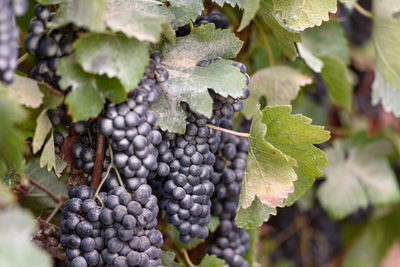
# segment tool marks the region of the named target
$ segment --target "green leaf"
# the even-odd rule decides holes
[[[375,78],[372,87],[372,103],[377,106],[381,101],[382,106],[386,112],[392,112],[396,117],[400,117],[400,89],[394,88],[386,82],[381,72],[377,68],[375,71]]]
[[[208,93],[208,89],[211,88],[221,95],[226,97],[229,95],[233,97],[240,97],[243,93],[243,88],[246,87],[246,80],[244,75],[240,73],[239,69],[231,65],[233,61],[227,60],[218,60],[205,67],[199,67],[195,65],[200,61],[213,59],[217,57],[230,58],[234,58],[241,48],[242,42],[237,38],[228,30],[215,30],[214,24],[207,24],[194,29],[191,34],[182,38],[178,38],[176,44],[168,44],[163,48],[164,60],[162,64],[169,72],[169,80],[162,84],[162,91],[157,102],[152,109],[158,114],[159,118],[158,123],[163,130],[182,133],[185,131],[185,114],[180,106],[182,101],[188,103],[192,110],[210,117],[212,113],[212,99]]]
[[[175,257],[175,253],[171,251],[162,251],[161,259],[162,265],[162,266],[167,267],[181,267],[183,266],[179,263],[174,261]]]
[[[25,120],[26,116],[25,110],[13,99],[9,98],[6,91],[0,88],[0,120],[1,124],[0,131],[0,169],[6,169],[5,162],[10,162],[15,165],[17,171],[21,171],[23,164],[23,153],[26,149],[22,132],[17,128],[17,124],[21,123]]]
[[[399,1],[397,0],[381,0],[379,1],[374,1],[373,6],[373,41],[375,46],[376,62],[376,67],[381,73],[386,82],[393,88],[400,89],[400,48],[398,44],[400,43],[400,19],[396,15],[398,11]]]
[[[134,1],[124,0],[108,0],[104,17],[104,21],[107,26],[115,32],[121,32],[128,37],[134,37],[141,41],[159,42],[161,34],[163,30],[163,25],[169,25],[169,21],[174,19],[174,17],[168,8],[161,2],[150,0],[138,0]]]
[[[324,64],[321,73],[322,78],[329,90],[328,95],[331,101],[336,104],[343,107],[349,111],[351,110],[352,98],[352,87],[350,81],[348,70],[341,60],[335,57],[329,55],[321,57]]]
[[[170,3],[170,7],[169,8],[175,16],[175,19],[173,23],[174,28],[180,26],[187,24],[189,19],[194,20],[201,14],[204,8],[203,1],[201,0],[170,0],[169,3]]]
[[[210,221],[207,225],[207,227],[211,233],[216,231],[215,230],[219,227],[220,223],[219,217],[215,216],[211,216],[211,220]]]
[[[350,61],[349,50],[349,46],[343,29],[337,20],[331,20],[328,22],[324,22],[321,26],[307,29],[302,33],[302,46],[309,50],[315,57],[320,57],[328,55],[335,57],[341,60],[344,65],[348,65]]]
[[[298,178],[294,183],[294,190],[285,201],[285,205],[291,205],[305,193],[306,189],[310,188],[314,181],[315,177],[320,177],[322,174],[318,167],[327,165],[328,162],[323,151],[314,146],[314,144],[320,144],[330,139],[330,133],[321,126],[317,126],[311,125],[312,120],[300,114],[291,115],[291,106],[280,106],[276,107],[265,107],[262,121],[267,127],[267,132],[264,138],[275,147],[284,153],[297,161],[297,165],[294,169]]]
[[[197,238],[192,239],[188,244],[186,244],[182,243],[179,238],[179,233],[175,226],[171,224],[167,224],[166,229],[166,231],[170,236],[174,244],[179,248],[189,250],[196,247],[199,243],[204,242],[204,240],[201,240]]]
[[[329,140],[329,133],[321,127],[311,125],[311,119],[299,114],[291,115],[291,106],[268,106],[254,117],[250,131],[249,153],[240,196],[238,212],[235,220],[238,226],[248,229],[260,226],[264,221],[268,220],[270,214],[276,214],[276,207],[282,207],[286,205],[290,205],[302,195],[312,184],[315,177],[322,175],[317,166],[326,165],[327,161],[323,152],[312,145]]]
[[[23,105],[30,108],[38,108],[42,104],[43,98],[43,93],[41,92],[37,83],[35,80],[17,75],[13,83],[7,86],[4,86],[8,91],[8,96]],[[0,87],[1,89],[3,85],[1,82]]]
[[[232,6],[233,7],[237,6],[242,9],[244,5],[245,0],[211,0],[220,6],[222,7],[225,3],[226,3]]]
[[[398,208],[395,211],[379,218],[367,221],[363,226],[361,232],[347,250],[342,265],[344,267],[371,267],[380,266],[381,262],[394,242],[400,237],[400,233],[398,230],[398,223],[400,219],[400,213]],[[349,229],[355,231],[359,229]],[[359,225],[353,226],[359,228]]]
[[[105,26],[103,20],[103,18],[107,2],[107,0],[87,0],[83,1],[79,0],[63,0],[60,5],[53,19],[48,23],[50,27],[59,27],[65,25],[69,23],[73,23],[78,26],[86,28],[94,32],[101,32],[105,30]]]
[[[206,254],[203,258],[199,265],[196,266],[201,267],[226,267],[225,262],[224,260],[217,257],[215,256],[217,255],[212,255]]]
[[[253,114],[259,112],[257,105],[259,103],[259,99],[263,96],[266,96],[268,105],[280,105],[289,104],[296,98],[301,87],[312,83],[312,79],[309,77],[304,75],[299,71],[287,66],[273,66],[271,67],[259,70],[254,74],[252,75],[249,87],[251,93],[249,98],[244,101],[245,107],[244,105],[243,113],[247,118],[251,118]]]
[[[284,199],[288,198],[288,194],[293,192],[294,188],[293,182],[298,178],[293,168],[296,166],[296,161],[292,158],[282,153],[282,152],[264,139],[267,133],[267,125],[262,122],[262,113],[260,112],[254,116],[250,131],[249,146],[247,164],[243,179],[239,203],[239,207],[246,209],[250,207],[256,196],[265,205],[272,208],[283,206]],[[264,109],[263,113],[268,111],[268,109]]]
[[[245,0],[244,6],[244,10],[240,25],[238,29],[239,32],[249,25],[251,21],[255,16],[260,6],[260,0]]]
[[[124,88],[116,78],[110,79],[104,76],[98,76],[84,72],[82,68],[70,58],[64,58],[60,61],[60,65],[56,73],[62,77],[59,83],[61,87],[65,89],[71,87],[71,91],[67,96],[65,101],[68,107],[74,121],[85,120],[97,116],[103,108],[106,98],[107,98],[114,102],[120,103],[126,99],[126,94]]]
[[[333,147],[326,150],[329,165],[323,169],[324,175],[327,179],[318,189],[317,194],[321,204],[334,219],[341,219],[361,208],[366,208],[368,204],[381,205],[395,202],[400,199],[400,192],[393,171],[384,156],[392,152],[391,146],[386,141],[382,140],[365,145],[357,146],[348,142],[336,141]]]
[[[31,240],[31,237],[36,228],[32,215],[22,209],[15,207],[10,207],[12,208],[0,210],[0,261],[3,266],[27,266],[53,267],[51,257],[42,250],[35,246]]]
[[[276,215],[277,213],[276,208],[269,207],[265,205],[260,201],[257,196],[250,207],[246,209],[239,207],[237,213],[235,220],[236,225],[242,228],[248,229],[252,229],[260,227],[264,221],[268,221],[271,215]]]
[[[145,69],[149,62],[148,49],[148,42],[140,42],[133,38],[129,39],[122,35],[88,34],[77,40],[75,44],[76,52],[76,58],[86,72],[89,72],[101,75],[105,74],[110,78],[114,77],[118,78],[127,91],[129,91],[136,87],[144,73]]]
[[[40,157],[40,167],[43,168],[46,166],[47,166],[47,170],[50,172],[54,167],[54,170],[56,165],[55,160],[56,162],[55,155],[55,148],[54,143],[53,130],[52,130],[49,138],[45,146],[44,147]]]
[[[323,62],[318,57],[314,56],[312,52],[305,46],[301,43],[297,43],[297,47],[299,54],[301,57],[310,68],[315,72],[320,73],[322,69],[323,65]]]
[[[321,25],[322,21],[329,21],[329,12],[336,13],[337,9],[337,0],[323,0],[325,1],[317,0],[272,0],[273,5],[274,9],[273,11],[275,16],[279,18],[287,27],[294,30],[301,31],[307,28]]]
[[[279,22],[277,17],[274,16],[273,11],[273,6],[271,1],[266,0],[262,0],[261,3],[260,14],[264,21],[268,26],[271,30],[278,41],[282,52],[291,60],[295,60],[298,54],[296,49],[295,42],[300,42],[302,39],[301,34],[295,31],[291,30],[284,26]]]
[[[67,193],[66,184],[61,181],[52,171],[48,171],[44,168],[40,167],[39,159],[36,158],[30,161],[29,161],[25,169],[25,174],[47,189],[55,195],[61,197],[67,197]],[[41,190],[36,187],[29,184],[28,193],[24,196],[23,205],[32,209],[32,210],[39,211],[54,208],[57,206],[57,203]]]
[[[32,148],[34,154],[36,154],[42,147],[45,141],[48,134],[52,128],[52,125],[47,113],[47,109],[43,109],[39,116],[37,117],[36,124],[35,132],[34,134]]]

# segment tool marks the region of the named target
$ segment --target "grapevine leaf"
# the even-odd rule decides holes
[[[2,196],[0,199],[0,207],[3,208],[6,206],[8,206],[16,203],[17,202],[17,198],[15,194],[3,183],[0,183],[0,195]]]
[[[215,232],[215,231],[218,227],[220,223],[219,217],[215,216],[211,216],[211,220],[210,221],[207,225],[207,227],[211,233]]]
[[[342,266],[347,267],[369,267],[382,266],[381,262],[392,244],[399,238],[400,234],[398,230],[398,222],[400,219],[400,210],[398,208],[392,212],[383,216],[369,221],[363,225],[361,230],[357,237],[350,246],[344,258]],[[353,229],[361,227],[359,225],[355,225],[348,230],[354,232],[360,229]]]
[[[206,254],[203,258],[199,265],[196,266],[201,267],[226,267],[225,262],[224,260],[219,258],[215,255],[212,255]]]
[[[242,9],[244,5],[245,0],[211,0],[220,6],[222,7],[225,3],[226,3],[232,6],[233,7],[237,6]]]
[[[324,175],[327,179],[318,189],[317,194],[321,204],[334,219],[341,219],[361,208],[366,208],[368,204],[381,205],[395,202],[400,199],[400,192],[393,171],[384,156],[392,151],[391,147],[386,141],[382,140],[364,145],[355,145],[348,142],[336,141],[333,147],[325,151],[328,157],[329,165],[323,169]]]
[[[170,5],[168,8],[175,17],[175,18],[176,19],[171,22],[172,29],[177,30],[179,26],[180,27],[185,25],[189,23],[190,20],[195,20],[197,17],[192,10],[184,6],[174,6]]]
[[[166,231],[170,236],[174,244],[179,248],[190,250],[190,249],[194,248],[200,243],[204,241],[197,238],[192,239],[188,244],[185,244],[180,241],[179,237],[179,233],[175,226],[171,224],[168,224],[166,228]]]
[[[236,226],[247,229],[253,229],[261,226],[265,220],[267,222],[271,215],[277,215],[277,212],[276,208],[269,207],[261,203],[261,202],[257,196],[250,207],[246,209],[239,207],[235,220]]]
[[[124,101],[126,97],[126,94],[124,89],[118,80],[114,78],[110,79],[104,76],[98,76],[84,72],[82,68],[70,58],[65,58],[61,60],[60,65],[56,73],[61,76],[60,85],[64,89],[71,87],[71,91],[66,98],[66,102],[72,115],[73,121],[85,120],[97,116],[103,108],[106,98],[118,103]]]
[[[77,0],[63,0],[60,4],[59,8],[53,19],[49,23],[49,27],[57,27],[65,25],[69,23],[73,23],[78,26],[86,28],[94,32],[101,32],[105,30],[105,26],[103,20],[103,18],[107,2],[107,0],[89,0],[85,1]]]
[[[10,98],[14,99],[24,106],[31,108],[38,108],[42,104],[43,98],[43,94],[40,90],[36,80],[20,76],[16,76],[14,82],[10,85],[6,86]],[[0,84],[0,87],[2,87],[2,84]]]
[[[260,0],[245,0],[244,6],[244,10],[240,25],[238,31],[240,31],[242,30],[249,25],[251,21],[255,16],[260,6]]]
[[[105,12],[104,19],[105,24],[111,29],[116,32],[122,32],[128,37],[134,37],[141,41],[159,42],[160,36],[163,30],[163,25],[169,25],[169,21],[174,19],[173,15],[167,7],[161,2],[150,0],[138,0],[134,1],[122,0],[108,0]]]
[[[373,39],[376,55],[376,67],[381,73],[386,82],[393,88],[400,89],[400,48],[398,44],[400,43],[400,19],[396,15],[398,11],[399,1],[397,0],[383,0],[379,1],[375,1],[373,5]]]
[[[17,171],[21,171],[23,164],[23,153],[26,147],[24,143],[23,134],[16,126],[21,123],[25,120],[26,116],[25,110],[13,99],[9,98],[6,91],[0,89],[0,120],[1,124],[0,131],[0,169],[7,169],[6,162],[10,162],[15,165]]]
[[[372,95],[372,102],[375,106],[381,102],[383,107],[386,112],[392,112],[396,117],[400,117],[400,90],[393,87],[386,82],[381,72],[377,68],[375,71],[375,78],[372,87],[373,88]]]
[[[43,168],[40,165],[39,159],[35,158],[27,163],[25,170],[25,174],[47,189],[55,195],[61,197],[67,197],[67,191],[66,186],[54,173]],[[41,190],[36,187],[29,184],[28,193],[24,196],[23,205],[37,211],[53,208],[57,207],[57,203]]]
[[[322,21],[329,21],[329,12],[336,13],[337,9],[337,0],[327,0],[323,1],[317,0],[272,0],[273,5],[274,9],[273,11],[275,16],[281,20],[287,27],[294,30],[301,31],[307,28],[321,25]]]
[[[139,82],[149,61],[148,50],[148,42],[140,42],[133,38],[129,39],[122,35],[89,34],[82,37],[75,42],[76,53],[76,57],[78,61],[82,66],[85,71],[101,75],[105,74],[110,78],[115,77],[119,79],[127,91],[132,90]]]
[[[292,158],[282,153],[282,152],[264,139],[267,132],[267,125],[262,123],[262,115],[261,111],[254,115],[250,131],[249,148],[246,168],[243,179],[239,203],[239,207],[246,209],[250,207],[256,196],[257,196],[261,203],[269,207],[273,208],[282,206],[284,201],[288,196],[288,194],[294,192],[294,186],[293,182],[298,178],[293,168],[296,166],[296,161]],[[262,112],[268,112],[267,108]]]
[[[273,11],[273,6],[271,1],[262,0],[261,3],[260,14],[264,21],[269,27],[276,38],[280,46],[282,52],[291,60],[295,60],[298,54],[296,49],[295,42],[301,42],[301,34],[288,28],[283,25],[279,23],[278,19],[274,16]]]
[[[37,118],[36,123],[35,133],[34,134],[32,148],[34,154],[36,154],[42,147],[45,141],[48,134],[52,128],[52,125],[49,118],[47,113],[47,109],[44,109]]]
[[[253,114],[258,112],[257,104],[259,103],[259,99],[263,96],[266,96],[268,105],[279,105],[290,104],[290,102],[296,98],[301,87],[312,83],[312,79],[309,77],[304,75],[297,70],[287,66],[274,66],[257,71],[251,78],[250,89],[251,94],[249,98],[244,101],[245,106],[244,107],[243,113],[247,118],[251,118]]]
[[[54,170],[56,165],[54,139],[53,135],[53,131],[52,130],[49,139],[48,138],[47,142],[44,147],[40,157],[40,167],[43,168],[46,166],[47,166],[47,170],[50,171],[54,168]]]
[[[167,267],[181,267],[183,266],[179,263],[174,261],[175,257],[175,253],[171,251],[162,251],[161,262],[162,262],[162,266]]]
[[[314,56],[312,52],[305,46],[301,43],[297,43],[297,47],[299,54],[301,57],[310,68],[315,72],[320,73],[322,69],[323,65],[323,62],[318,57]]]
[[[344,65],[348,65],[350,60],[348,43],[343,29],[340,25],[338,21],[334,20],[330,20],[329,22],[325,22],[319,27],[310,28],[305,30],[302,34],[302,46],[308,49],[315,57],[319,57],[329,55],[336,57],[341,60]]]
[[[297,165],[294,169],[298,178],[294,183],[294,190],[285,201],[285,205],[291,205],[305,193],[306,189],[310,188],[314,182],[314,178],[323,175],[317,166],[324,166],[328,163],[325,155],[323,151],[315,147],[313,144],[320,144],[330,139],[330,132],[324,130],[323,126],[315,126],[310,124],[312,120],[300,114],[291,115],[291,106],[277,106],[275,107],[266,107],[263,114],[263,118],[262,122],[267,126],[267,132],[264,138],[275,147],[284,153],[297,161]]]
[[[176,44],[168,44],[163,48],[164,60],[162,64],[169,72],[169,79],[162,86],[162,92],[157,103],[153,107],[154,111],[160,116],[158,122],[162,129],[181,133],[185,131],[184,122],[177,123],[177,118],[186,118],[185,114],[180,106],[181,102],[187,102],[192,110],[210,117],[212,113],[212,99],[207,92],[210,87],[223,96],[241,97],[243,93],[243,89],[246,85],[246,80],[244,75],[240,73],[239,69],[231,65],[231,60],[218,60],[205,67],[199,67],[195,65],[200,61],[213,59],[217,57],[230,58],[234,58],[241,48],[242,42],[238,39],[228,30],[215,30],[214,24],[207,24],[194,29],[189,35],[182,38],[178,38]]]
[[[17,207],[13,207],[8,209],[2,209],[0,212],[0,236],[2,237],[0,240],[0,261],[3,266],[34,266],[49,267],[53,266],[50,256],[33,244],[31,240],[31,236],[36,229],[35,221],[30,213]]]
[[[310,125],[312,120],[300,114],[291,116],[291,106],[267,106],[263,111],[254,116],[250,131],[249,153],[240,196],[238,212],[235,220],[238,225],[247,229],[259,226],[268,219],[270,214],[276,214],[276,207],[282,207],[286,205],[290,205],[302,195],[312,184],[315,177],[321,175],[318,167],[327,163],[324,153],[312,145],[329,140],[329,132],[324,131],[322,127]]]
[[[328,95],[331,101],[336,104],[341,106],[350,111],[351,110],[352,94],[352,87],[350,81],[348,70],[341,60],[335,57],[329,55],[321,57],[324,64],[321,72],[321,76],[323,80],[328,88]]]
[[[201,0],[169,0],[171,12],[172,11],[175,15],[175,22],[176,26],[181,26],[189,22],[187,21],[183,21],[181,20],[182,16],[182,13],[186,14],[188,15],[182,17],[193,20],[195,20],[202,12],[204,8],[203,1]],[[178,9],[181,13],[175,13]]]

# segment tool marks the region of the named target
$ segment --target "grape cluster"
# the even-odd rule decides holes
[[[163,241],[162,234],[155,228],[157,224],[157,216],[158,212],[157,199],[152,193],[150,186],[143,184],[137,188],[132,195],[126,191],[123,187],[116,187],[109,192],[105,201],[105,207],[100,214],[100,220],[103,225],[103,229],[102,236],[104,240],[104,248],[101,253],[102,258],[107,265],[114,266],[161,266],[161,248]]]
[[[158,209],[156,196],[152,195],[150,186],[144,184],[131,194],[122,187],[116,187],[107,192],[100,192],[98,196],[105,205],[103,209],[93,198],[95,190],[87,186],[75,186],[70,189],[69,194],[70,199],[65,202],[62,213],[64,218],[60,225],[60,243],[66,248],[67,266],[75,267],[102,266],[106,265],[115,267],[130,266],[161,266],[161,248],[163,241],[162,234],[156,229]]]
[[[60,90],[58,83],[60,77],[56,75],[56,71],[59,65],[59,60],[61,57],[71,55],[74,51],[72,44],[77,37],[78,30],[74,29],[72,25],[69,25],[64,28],[54,30],[49,33],[47,31],[47,24],[52,18],[54,14],[45,6],[37,4],[34,9],[35,17],[31,20],[28,35],[25,37],[24,42],[25,48],[28,53],[35,55],[38,62],[35,68],[32,70],[31,77],[39,81],[45,81],[58,90]]]
[[[55,153],[58,154],[61,152],[61,148],[64,140],[64,137],[60,132],[54,131],[53,138],[54,139]]]
[[[210,23],[214,23],[216,29],[226,29],[228,28],[230,23],[227,17],[223,16],[219,11],[213,10],[210,14],[206,15],[203,14],[197,17],[196,21],[194,23],[194,27],[197,27],[201,25]],[[190,32],[190,26],[191,25],[187,24],[179,28],[176,32],[176,36],[179,37],[185,36],[189,34]]]
[[[164,216],[165,220],[176,226],[180,234],[180,240],[184,243],[188,243],[194,238],[206,238],[209,233],[206,225],[210,222],[211,197],[214,192],[214,185],[210,180],[214,171],[213,166],[216,160],[215,155],[220,146],[221,132],[206,127],[208,123],[219,127],[222,122],[233,118],[234,112],[240,111],[243,106],[241,100],[222,96],[210,89],[209,93],[214,100],[213,115],[208,119],[204,116],[192,112],[187,105],[183,105],[188,115],[186,120],[187,124],[185,134],[181,135],[167,132],[163,134],[163,140],[158,147],[159,155],[159,170],[157,180],[151,183],[157,196],[162,200],[162,208],[166,211]],[[210,60],[205,60],[198,63],[199,67],[204,67],[221,58]],[[233,65],[244,71],[247,76],[245,67],[234,61]],[[249,93],[246,87],[243,93],[243,98],[247,98]]]
[[[182,135],[169,133],[165,133],[163,142],[158,147],[160,155],[160,169],[163,168],[164,173],[159,172],[158,176],[167,175],[163,181],[162,208],[166,211],[164,216],[165,220],[177,227],[180,234],[180,240],[184,243],[189,243],[194,237],[205,239],[208,235],[208,230],[206,226],[210,220],[210,211],[211,203],[210,198],[214,191],[214,186],[210,181],[213,170],[212,166],[215,160],[212,149],[218,147],[219,139],[217,135],[218,133],[207,128],[207,118],[203,116],[191,112],[187,119],[186,133]]]
[[[96,149],[97,124],[97,123],[98,122],[95,120],[89,122],[85,121],[71,122],[71,128],[75,133],[79,134],[78,142],[72,146],[71,150],[71,154],[75,160],[75,167],[82,170],[85,173],[89,175],[93,172],[96,153],[95,149]],[[85,132],[90,131],[90,135]]]
[[[212,181],[215,185],[215,192],[212,198],[212,214],[219,217],[221,221],[220,225],[210,238],[210,243],[209,252],[225,260],[230,267],[241,266],[249,266],[243,257],[249,246],[249,237],[245,230],[237,227],[234,222],[235,213],[237,209],[243,175],[246,167],[246,163],[248,147],[248,139],[235,136],[223,133],[221,137],[221,144],[216,157],[216,161],[214,165],[214,172],[212,177]],[[231,122],[225,119],[221,126],[230,129],[232,128]]]
[[[66,113],[66,106],[63,104],[54,109],[49,109],[47,112],[47,114],[53,127],[56,127],[61,124],[62,121],[64,116]]]
[[[15,17],[24,14],[27,8],[26,0],[0,0],[0,68],[0,81],[7,83],[12,83],[14,79],[15,74],[14,73],[17,66],[18,51],[17,48],[19,33],[18,27],[16,26]]]
[[[161,142],[162,138],[160,131],[154,126],[158,116],[153,112],[149,110],[150,106],[155,102],[160,92],[159,84],[168,80],[168,72],[164,69],[156,66],[161,63],[162,58],[160,53],[153,53],[150,58],[150,64],[146,69],[145,73],[138,86],[135,90],[131,91],[126,102],[119,104],[112,103],[108,104],[104,111],[100,126],[101,133],[108,137],[108,141],[113,149],[113,162],[124,178],[126,185],[129,190],[135,190],[142,184],[147,183],[147,179],[153,178],[158,168],[157,159],[158,153],[156,146]]]
[[[69,197],[70,199],[65,202],[62,213],[63,219],[60,225],[60,243],[66,248],[67,266],[75,267],[102,266],[102,260],[99,251],[103,247],[102,228],[100,217],[101,210],[97,202],[92,199],[94,195],[94,189],[83,185],[81,186],[73,186],[69,191]]]

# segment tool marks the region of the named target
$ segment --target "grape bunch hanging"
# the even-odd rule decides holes
[[[240,98],[221,96],[210,88],[208,92],[213,100],[213,112],[210,118],[193,111],[187,103],[181,103],[186,115],[186,130],[183,135],[161,130],[157,125],[157,115],[151,109],[157,101],[163,85],[169,78],[169,73],[162,65],[162,54],[154,51],[150,56],[150,60],[137,87],[129,92],[127,100],[122,103],[107,102],[98,119],[73,122],[69,119],[65,105],[46,111],[52,125],[56,154],[66,153],[63,149],[66,136],[56,130],[64,123],[69,124],[67,137],[75,142],[67,152],[72,159],[71,167],[84,177],[84,182],[69,188],[69,199],[63,204],[59,236],[60,244],[65,247],[66,265],[73,267],[100,266],[161,266],[161,248],[166,237],[159,226],[160,219],[176,227],[181,242],[186,244],[196,239],[208,241],[204,253],[213,254],[222,259],[230,266],[249,266],[243,257],[249,246],[249,237],[245,230],[237,227],[234,222],[247,156],[248,140],[225,133],[224,129],[233,130],[232,122],[235,112],[241,112],[244,100],[249,96],[249,89],[244,87]],[[26,51],[35,56],[37,63],[31,74],[32,78],[45,83],[61,94],[68,95],[69,90],[62,91],[59,82],[60,78],[56,73],[61,58],[74,55],[73,43],[84,30],[71,25],[49,31],[48,26],[54,15],[47,6],[37,5],[34,9],[35,16],[30,23],[29,32],[24,41]],[[229,28],[229,21],[216,10],[209,14],[199,16],[193,26],[214,23],[217,29]],[[218,217],[220,224],[214,232],[210,232],[208,226],[212,216]],[[243,64],[233,61],[232,65],[238,68],[249,84],[249,77]],[[191,27],[187,24],[176,31],[177,37],[189,35]],[[210,59],[197,62],[197,67],[204,67],[223,58]],[[96,174],[95,169],[100,163],[100,175]],[[99,141],[102,137],[104,142],[99,151]],[[104,154],[98,163],[99,152]]]

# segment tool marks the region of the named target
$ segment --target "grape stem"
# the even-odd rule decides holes
[[[45,222],[48,223],[50,222],[57,213],[62,206],[63,204],[63,202],[60,202],[53,210],[50,215],[46,218]]]
[[[19,58],[18,57],[17,63],[18,65],[25,61],[29,56],[29,55],[30,54],[26,53],[23,55]]]
[[[45,82],[40,83],[43,85],[48,89],[54,93],[56,95],[63,96],[65,95],[61,92],[57,90],[47,83]]]
[[[188,254],[187,250],[183,249],[181,249],[181,253],[182,252],[185,259],[189,267],[196,267],[196,265],[194,265],[190,259],[189,255]]]
[[[264,43],[265,47],[267,51],[269,62],[269,63],[271,66],[275,65],[271,48],[267,37],[264,31],[260,22],[256,19],[254,19],[254,23]]]
[[[354,5],[354,9],[363,16],[367,18],[372,19],[373,17],[372,13],[369,11],[365,9],[359,4],[356,2]]]
[[[219,127],[214,125],[208,124],[206,124],[207,127],[211,129],[217,130],[218,131],[223,132],[234,135],[239,137],[250,138],[250,134],[248,133],[244,133],[231,130]]]
[[[101,181],[99,185],[98,185],[95,193],[93,198],[94,200],[98,199],[102,206],[104,206],[103,202],[101,200],[98,196],[98,194],[100,191],[104,183],[108,177],[110,173],[111,169],[115,169],[113,170],[115,171],[119,182],[122,187],[125,187],[122,180],[117,168],[114,163],[113,160],[113,153],[110,143],[108,146],[110,153],[110,163],[107,169],[106,173],[104,177]]]
[[[60,203],[62,203],[62,199],[59,197],[55,195],[46,188],[28,176],[29,175],[24,174],[26,178],[29,182],[32,185],[43,191],[45,193],[55,202],[59,204]]]

